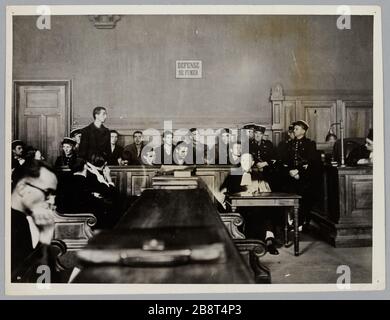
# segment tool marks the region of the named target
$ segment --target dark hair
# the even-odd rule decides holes
[[[11,145],[12,145],[12,150],[14,150],[17,146],[21,146],[24,147],[24,145],[23,141],[19,140],[14,140],[16,141],[13,141]]]
[[[51,172],[56,175],[56,174],[53,168],[47,163],[43,161],[39,160],[32,159],[28,161],[27,161],[22,165],[15,168],[12,174],[12,191],[13,191],[18,182],[24,178],[39,178],[40,176],[40,172],[41,168],[45,168]]]
[[[163,133],[163,137],[164,137],[169,134],[172,135],[173,138],[173,133],[170,131],[164,131]]]
[[[70,165],[70,169],[72,173],[83,171],[84,167],[86,163],[86,161],[84,159],[80,158],[76,158],[74,162]]]
[[[367,136],[368,139],[373,140],[373,129],[371,128],[370,127],[369,132]]]
[[[337,136],[333,133],[328,133],[325,139],[326,142],[328,142],[331,137],[335,138],[337,141]]]
[[[31,146],[28,146],[25,151],[25,155],[24,157],[26,161],[30,161],[34,159],[35,159],[35,155],[37,151],[41,151],[40,150]]]
[[[192,134],[194,131],[198,131],[198,129],[197,128],[190,128],[189,130]]]
[[[110,135],[112,133],[116,133],[118,137],[119,135],[119,133],[115,130],[110,130]]]
[[[101,167],[106,163],[106,159],[103,154],[99,153],[94,153],[96,154],[92,154],[91,159],[91,164],[97,167]]]
[[[133,136],[134,138],[135,134],[137,134],[137,133],[142,135],[143,134],[142,131],[136,130],[135,132],[134,130]]]
[[[98,106],[94,108],[93,111],[93,118],[95,119],[97,114],[101,114],[99,113],[103,110],[106,111],[106,108],[101,106]]]

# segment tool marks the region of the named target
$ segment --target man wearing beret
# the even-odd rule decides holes
[[[287,181],[287,191],[289,192],[298,194],[302,196],[300,215],[300,225],[304,225],[306,223],[305,227],[309,225],[309,221],[310,211],[316,197],[320,178],[321,168],[321,159],[316,147],[316,142],[306,138],[306,133],[310,126],[304,120],[300,120],[293,123],[295,138],[288,143],[286,152],[283,156],[282,160],[285,168],[286,168]]]

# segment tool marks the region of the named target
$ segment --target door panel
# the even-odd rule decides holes
[[[20,139],[30,146],[40,149],[48,162],[54,164],[55,160],[60,153],[60,143],[65,135],[66,136],[69,129],[69,116],[70,110],[69,97],[69,82],[65,81],[15,81],[15,112],[14,127],[15,139]]]

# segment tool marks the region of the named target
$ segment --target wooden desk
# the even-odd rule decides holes
[[[158,266],[148,267],[116,265],[86,265],[73,282],[82,283],[242,283],[255,283],[251,273],[234,244],[221,220],[206,190],[201,189],[193,190],[145,190],[119,222],[115,228],[107,233],[97,235],[86,248],[97,247],[111,249],[120,249],[132,242],[150,239],[151,235],[155,236],[159,232],[162,240],[173,243],[179,237],[184,245],[201,241],[217,241],[224,244],[224,258],[215,262],[182,264],[173,266]]]
[[[262,193],[258,195],[253,196],[249,195],[236,194],[228,196],[228,201],[230,204],[232,212],[235,212],[238,207],[286,207],[285,220],[285,246],[288,242],[288,215],[291,209],[292,209],[294,213],[293,217],[294,221],[294,252],[295,256],[299,256],[299,232],[298,228],[299,206],[299,201],[301,198],[301,196],[295,194],[281,193],[276,193],[273,192],[269,193]]]

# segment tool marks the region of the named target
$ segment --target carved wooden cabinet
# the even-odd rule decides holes
[[[324,237],[332,244],[337,247],[369,246],[372,244],[373,190],[372,167],[366,166],[341,168],[328,166],[330,167],[325,167],[321,192],[320,200],[314,207],[312,213],[314,223]]]

